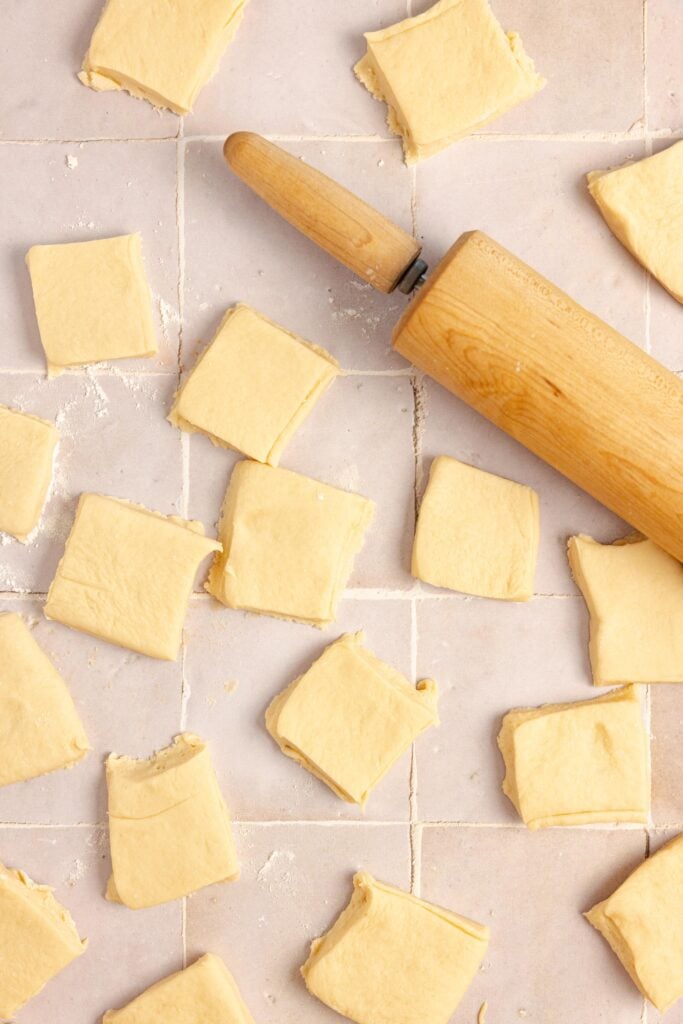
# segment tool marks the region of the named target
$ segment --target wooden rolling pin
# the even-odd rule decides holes
[[[461,235],[402,314],[393,332],[394,347],[406,358],[650,538],[683,562],[683,381],[482,232],[476,231]],[[424,281],[425,264],[419,259],[420,246],[413,238],[335,182],[259,136],[241,131],[225,140],[225,158],[234,172],[288,221],[372,285],[387,293],[397,286],[407,292]]]

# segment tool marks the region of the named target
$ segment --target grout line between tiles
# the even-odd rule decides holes
[[[181,929],[182,951],[182,965],[183,969],[187,967],[187,897],[183,897],[181,904]]]
[[[484,822],[452,821],[432,819],[416,820],[412,825],[409,821],[396,819],[338,819],[285,820],[279,819],[232,819],[232,824],[238,828],[265,827],[346,827],[403,828],[408,824],[411,828],[474,829],[529,831],[523,822]],[[568,829],[560,825],[544,831],[564,832],[613,832],[642,831],[646,842],[646,856],[650,854],[650,842],[652,834],[683,830],[683,822],[674,822],[649,826],[636,823],[621,822],[617,823],[596,823],[588,825],[573,825]],[[107,821],[90,823],[86,822],[66,823],[0,821],[0,829],[35,830],[61,830],[78,829],[107,830]]]

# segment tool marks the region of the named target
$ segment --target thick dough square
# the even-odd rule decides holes
[[[52,478],[54,452],[60,437],[57,428],[51,423],[32,415],[0,405],[0,530],[10,534],[25,543],[39,521]]]
[[[0,1018],[13,1018],[16,1012],[65,967],[84,952],[87,942],[80,939],[75,925],[67,910],[55,899],[49,887],[35,884],[21,871],[9,869],[0,864]]]
[[[568,556],[573,576],[585,599],[590,615],[590,641],[589,648],[594,684],[606,686],[625,683],[683,682],[683,566],[651,541],[638,535],[632,535],[614,543],[603,545],[584,534],[569,539]]]
[[[364,806],[371,791],[421,732],[438,723],[436,683],[423,679],[414,688],[402,674],[379,659],[362,644],[363,632],[344,635],[329,646],[310,668],[272,701],[266,713],[266,727],[283,751],[324,782],[343,800]]]
[[[609,898],[593,907],[585,916],[609,943],[640,992],[663,1013],[683,996],[683,835],[679,835],[642,863]]]
[[[317,400],[339,372],[338,364],[327,352],[304,341],[247,306],[240,303],[226,314],[213,341],[201,356],[187,380],[178,393],[168,419],[181,429],[207,434],[215,444],[234,449],[260,462],[276,465],[287,442],[312,409]]]
[[[683,302],[683,140],[654,155],[611,171],[592,171],[587,176],[589,190],[605,220],[616,237],[631,253],[679,302]]]
[[[477,972],[487,949],[489,932],[486,927],[377,881],[364,872],[354,875],[354,891],[350,902],[327,934],[312,943],[310,956],[301,970],[309,991],[329,1007],[360,1024],[447,1024]]]
[[[533,62],[524,51],[520,37],[515,32],[505,33],[493,14],[486,0],[441,0],[425,12],[382,30],[365,34],[367,53],[355,67],[355,74],[377,100],[387,102],[389,129],[402,137],[406,162],[410,164],[432,155],[493,120],[540,90],[546,82],[535,72]]]
[[[147,760],[110,755],[106,764],[112,873],[107,890],[107,898],[135,909],[153,906],[182,897],[211,884],[235,880],[240,874],[228,811],[219,788],[207,745],[197,735],[185,733],[176,737],[171,745]]]
[[[199,564],[209,553],[222,549],[219,543],[204,536],[201,524],[163,515],[120,499],[93,494],[83,494],[79,501],[74,522],[64,552],[49,590],[44,611],[46,617],[140,653],[171,661],[177,657],[186,610]]]
[[[205,954],[188,967],[169,976],[153,985],[123,1008],[106,1012],[101,1024],[255,1024],[244,1003],[234,980],[221,958],[213,954]]]
[[[434,458],[418,518],[412,556],[412,574],[426,583],[478,596],[525,602],[532,596],[539,539],[539,505],[537,493],[528,487],[483,471],[446,456]]]
[[[628,686],[592,700],[512,710],[505,715],[497,741],[507,769],[502,788],[530,830],[554,826],[589,824],[599,822],[647,822],[650,802],[648,759],[648,739],[643,722],[640,698],[635,686]]]
[[[151,309],[151,298],[143,263],[140,235],[133,234],[84,242],[32,246],[25,259],[29,269],[41,341],[46,354],[49,376],[55,376],[68,367],[121,358],[151,356],[157,352]]]
[[[374,503],[359,495],[343,491],[294,472],[243,460],[234,468],[223,506],[219,531],[224,553],[215,559],[205,588],[226,606],[299,621],[322,627],[334,620],[337,604],[352,568],[354,556],[360,548],[374,511]]]
[[[166,107],[179,114],[189,113],[199,93],[216,72],[224,51],[236,32],[247,0],[159,0],[107,0],[90,42],[79,77],[84,84],[98,91],[122,89],[159,107]]]
[[[35,640],[31,632],[18,614],[0,614],[0,786],[33,778],[80,761],[91,748],[65,682]]]

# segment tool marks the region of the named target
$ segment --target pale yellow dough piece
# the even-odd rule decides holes
[[[221,958],[213,954],[205,954],[188,967],[169,976],[153,985],[125,1007],[105,1013],[101,1024],[254,1024],[253,1019],[242,999],[234,979]]]
[[[266,713],[266,726],[282,751],[324,782],[343,800],[364,806],[371,791],[421,732],[438,723],[436,683],[423,679],[414,688],[403,675],[379,659],[362,644],[363,632],[344,635],[329,646],[310,668],[272,701]]]
[[[310,955],[301,970],[309,991],[329,1007],[360,1024],[447,1024],[477,972],[487,949],[489,932],[486,927],[375,880],[365,872],[354,875],[354,891],[350,902],[327,934],[312,943]]]
[[[81,940],[73,920],[67,911],[54,897],[49,887],[35,884],[21,871],[9,869],[0,864],[0,1018],[13,1018],[16,1012],[64,968],[84,952],[87,942]]]
[[[151,312],[151,296],[144,269],[140,235],[132,234],[83,242],[33,246],[26,255],[41,340],[46,356],[49,376],[56,376],[68,367],[122,358],[150,356],[158,352]]]
[[[590,616],[590,657],[594,684],[599,686],[627,683],[683,682],[683,566],[648,539],[634,535],[604,546],[584,534],[569,539],[568,556],[573,576],[586,601]]]
[[[539,506],[537,493],[530,488],[486,472],[446,456],[434,458],[418,518],[412,556],[412,575],[428,583],[482,597],[525,602],[532,596],[539,538]]]
[[[387,102],[389,128],[402,137],[406,161],[410,164],[433,155],[531,97],[545,85],[545,80],[535,72],[533,62],[524,51],[520,37],[515,32],[505,33],[493,14],[486,0],[441,0],[425,12],[380,31],[366,33],[367,53],[355,67],[355,74],[377,100]]]
[[[98,91],[122,89],[159,107],[166,107],[179,114],[189,113],[199,93],[216,72],[224,51],[232,39],[242,18],[247,0],[157,0],[107,0],[90,42],[79,77],[84,84]]]
[[[679,302],[683,302],[683,140],[654,155],[611,171],[592,171],[587,176],[589,190],[609,227],[617,238],[631,253]]]
[[[91,748],[65,682],[32,636],[31,632],[18,614],[0,614],[0,786],[33,778],[80,761]]]
[[[168,419],[174,425],[191,432],[197,431],[208,435],[215,444],[234,449],[260,462],[276,465],[287,442],[312,409],[318,399],[340,371],[337,362],[325,351],[302,340],[246,305],[239,304],[226,314],[211,345],[204,351],[187,380],[178,393]]]
[[[112,873],[107,890],[107,898],[135,909],[153,906],[182,897],[211,884],[235,880],[240,874],[228,811],[219,788],[207,745],[197,735],[185,733],[176,737],[173,744],[145,761],[110,754],[106,766]]]
[[[54,452],[59,439],[59,433],[54,424],[29,414],[0,405],[0,530],[10,534],[22,542],[26,542],[34,528],[38,525],[52,477]]]
[[[609,943],[640,992],[663,1013],[683,996],[683,835],[678,835],[637,868],[609,898],[593,907],[585,916]]]
[[[171,661],[177,657],[184,619],[197,570],[202,560],[210,553],[222,549],[218,542],[204,536],[202,524],[154,512],[120,499],[93,494],[83,494],[79,501],[73,526],[48,594],[44,610],[46,617],[140,653]]]
[[[234,468],[222,510],[219,530],[224,552],[215,559],[205,588],[226,606],[304,622],[321,627],[334,620],[337,604],[352,568],[354,556],[360,548],[374,512],[374,503],[359,495],[343,491],[294,472],[244,460]]]
[[[643,723],[640,697],[635,686],[628,686],[591,700],[515,710],[505,715],[497,741],[507,769],[502,788],[529,829],[603,822],[647,822],[650,800],[648,761],[648,739]]]

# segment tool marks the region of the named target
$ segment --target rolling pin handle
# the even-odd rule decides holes
[[[407,270],[396,286],[398,290],[404,294],[408,295],[413,291],[420,288],[426,281],[426,274],[428,270],[428,266],[426,262],[419,257]]]

